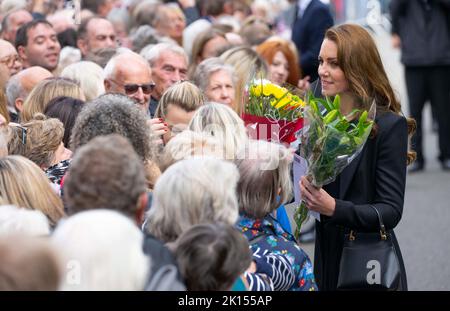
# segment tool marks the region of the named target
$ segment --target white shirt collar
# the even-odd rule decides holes
[[[312,0],[298,0],[298,8],[299,8],[298,12],[298,16],[301,17],[304,13],[306,9]]]

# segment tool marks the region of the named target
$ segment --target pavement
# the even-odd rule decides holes
[[[431,110],[428,104],[424,111],[424,140],[426,164],[425,171],[418,173],[408,174],[407,179],[403,216],[395,231],[399,242],[406,268],[409,290],[418,291],[450,291],[450,285],[450,186],[450,172],[441,171],[440,164],[437,159],[438,153],[437,135],[432,131]],[[379,27],[375,27],[376,32],[374,38],[377,44],[388,76],[402,104],[404,114],[408,116],[407,101],[404,79],[404,70],[400,60],[400,52],[391,47],[389,33]],[[314,242],[300,245],[314,261]],[[288,215],[292,215],[293,206],[287,206]]]

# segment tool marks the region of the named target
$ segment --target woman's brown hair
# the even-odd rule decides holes
[[[375,43],[370,34],[361,26],[349,24],[343,24],[328,29],[324,37],[337,45],[338,52],[337,53],[339,66],[342,69],[349,84],[350,92],[356,95],[360,101],[361,109],[369,110],[371,104],[374,100],[376,103],[377,112],[385,112],[389,111],[402,116],[401,105],[394,93],[382,63],[381,58]],[[408,133],[410,137],[414,133],[416,126],[415,120],[407,117]],[[416,156],[415,152],[408,151],[407,160],[407,164],[413,163]]]
[[[64,128],[62,122],[55,118],[46,118],[46,116],[38,112],[30,121],[19,126],[15,125],[9,125],[8,150],[9,154],[14,154],[21,155],[31,160],[44,170],[54,164],[55,154],[63,140],[64,134]]]

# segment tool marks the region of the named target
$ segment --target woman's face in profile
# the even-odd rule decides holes
[[[319,55],[319,64],[318,73],[321,81],[322,87],[322,94],[325,96],[333,96],[347,92],[349,89],[349,85],[344,73],[341,68],[338,62],[337,49],[337,45],[332,41],[328,39],[325,39],[322,44],[321,49]]]
[[[71,158],[72,157],[72,153],[69,149],[65,148],[64,144],[62,141],[55,153],[54,160],[51,166],[56,164],[60,162]]]

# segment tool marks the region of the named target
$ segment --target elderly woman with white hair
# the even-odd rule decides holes
[[[86,291],[111,290],[137,291],[144,290],[148,275],[151,262],[149,258],[145,255],[142,247],[144,238],[143,234],[135,224],[127,217],[117,212],[108,210],[90,210],[92,211],[81,212],[60,223],[52,235],[52,242],[60,253],[66,267],[64,281],[61,286],[62,290]]]
[[[215,138],[203,132],[195,132],[188,130],[184,130],[168,142],[165,146],[159,158],[159,166],[162,172],[175,163],[182,160],[194,157],[212,157],[220,159],[223,159],[224,153],[222,143]]]
[[[30,210],[23,208],[19,208],[14,205],[0,205],[0,237],[7,237],[18,234],[33,236],[45,236],[50,235],[50,225],[45,215],[40,210]]]
[[[195,132],[207,133],[223,143],[225,153],[223,159],[235,159],[238,149],[245,145],[248,140],[246,129],[242,120],[231,108],[225,105],[217,103],[207,103],[196,111],[189,124],[188,129]]]
[[[292,156],[284,146],[263,141],[255,141],[251,140],[245,148],[241,149],[238,158],[235,162],[240,174],[240,178],[237,189],[240,217],[236,226],[246,237],[251,245],[251,249],[255,252],[266,254],[267,253],[282,254],[288,259],[296,277],[295,283],[288,290],[301,291],[317,290],[311,262],[308,256],[298,245],[293,235],[284,230],[273,214],[280,204],[286,203],[292,194],[292,183],[290,179],[289,169]]]
[[[224,61],[217,57],[214,57],[203,60],[197,67],[192,77],[193,82],[203,91],[207,99],[207,100],[225,104],[231,107],[235,107],[235,88],[237,80],[237,77],[232,66],[224,63]]]
[[[238,208],[236,196],[236,186],[239,176],[236,166],[230,162],[210,157],[194,158],[179,161],[168,168],[157,182],[153,194],[153,203],[147,215],[145,230],[173,248],[176,240],[180,238],[194,226],[200,224],[213,224],[222,223],[226,225],[234,225],[238,217]],[[250,266],[245,274],[244,278],[249,284],[251,290],[271,290],[282,287],[286,283],[291,284],[290,278],[291,270],[286,260],[282,255],[270,256],[261,255],[253,258],[254,263]]]
[[[71,64],[64,68],[60,75],[62,77],[71,79],[78,82],[84,94],[86,101],[90,101],[105,93],[105,90],[103,82],[103,70],[100,66],[93,62],[89,61],[82,61]]]
[[[235,224],[238,217],[238,207],[235,192],[239,175],[234,164],[219,159],[203,157],[179,161],[168,168],[159,178],[154,188],[152,205],[147,215],[146,230],[157,238],[166,243],[175,241],[181,234],[194,225],[202,223],[224,222],[231,225]]]

